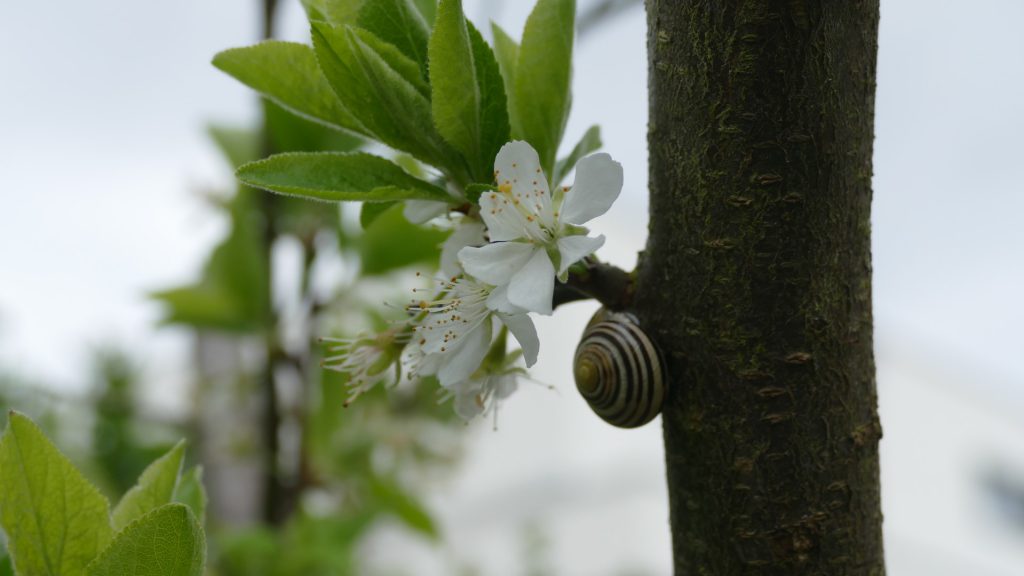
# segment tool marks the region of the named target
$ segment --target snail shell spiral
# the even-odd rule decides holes
[[[574,358],[574,375],[577,388],[596,414],[610,424],[624,428],[639,427],[653,419],[661,410],[666,391],[667,373],[663,357],[655,344],[640,327],[635,317],[631,314],[609,312],[601,308],[593,318],[582,336]]]

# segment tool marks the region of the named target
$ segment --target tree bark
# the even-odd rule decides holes
[[[878,0],[738,0],[734,2],[647,0],[650,97],[650,237],[639,267],[634,307],[641,321],[667,354],[671,383],[663,415],[675,572],[687,575],[778,574],[884,575],[877,447],[881,432],[877,412],[872,345],[870,215]]]

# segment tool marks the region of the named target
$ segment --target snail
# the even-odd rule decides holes
[[[593,317],[584,332],[575,354],[574,363],[574,376],[578,389],[595,413],[608,423],[623,428],[639,427],[653,419],[661,410],[667,387],[667,370],[663,356],[655,344],[641,328],[635,316],[629,313],[611,312],[602,308]]]

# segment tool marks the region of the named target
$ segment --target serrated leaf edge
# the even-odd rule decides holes
[[[186,512],[188,518],[194,526],[199,531],[205,546],[205,533],[201,525],[189,507],[183,503],[173,502],[158,507],[137,518],[115,534],[109,543],[86,567],[87,576],[97,564],[99,562],[111,553],[117,543],[127,536],[130,530],[137,525],[168,508],[183,508]]]
[[[244,169],[248,169],[267,164],[274,160],[287,158],[320,156],[329,157],[366,157],[387,162],[403,172],[407,177],[420,183],[425,187],[421,190],[434,190],[440,193],[436,201],[445,201],[451,199],[444,189],[438,186],[411,174],[394,161],[384,157],[364,152],[345,152],[313,151],[311,152],[288,152],[276,154],[262,159],[249,162],[238,167],[235,172],[235,177],[245,185],[275,193],[281,194],[278,190],[274,190],[245,179],[241,173]],[[301,195],[301,198],[316,201],[332,203],[356,201],[373,202],[389,202],[393,200],[332,200]],[[381,186],[373,190],[392,188],[400,190],[405,188],[397,186]],[[422,197],[421,200],[431,200]]]
[[[12,423],[15,418],[21,419],[30,424],[49,445],[63,462],[69,465],[74,472],[84,481],[86,488],[105,502],[107,524],[109,531],[107,549],[113,540],[113,529],[110,523],[110,512],[111,508],[109,499],[92,483],[56,445],[46,434],[38,424],[25,414],[12,409],[8,411],[8,423],[0,441],[7,441],[7,432],[12,429]],[[37,525],[40,525],[40,520],[36,511],[33,506],[33,519]],[[9,548],[8,553],[12,561],[12,566],[16,567],[17,563]],[[22,447],[18,446],[19,455]]]

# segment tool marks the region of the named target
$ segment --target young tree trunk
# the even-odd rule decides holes
[[[870,232],[871,176],[878,0],[741,0],[725,2],[647,0],[650,97],[650,240],[640,263],[635,304],[640,319],[667,353],[671,382],[663,417],[676,574],[685,575],[781,574],[884,575],[877,444],[882,432],[877,415],[872,344]]]

